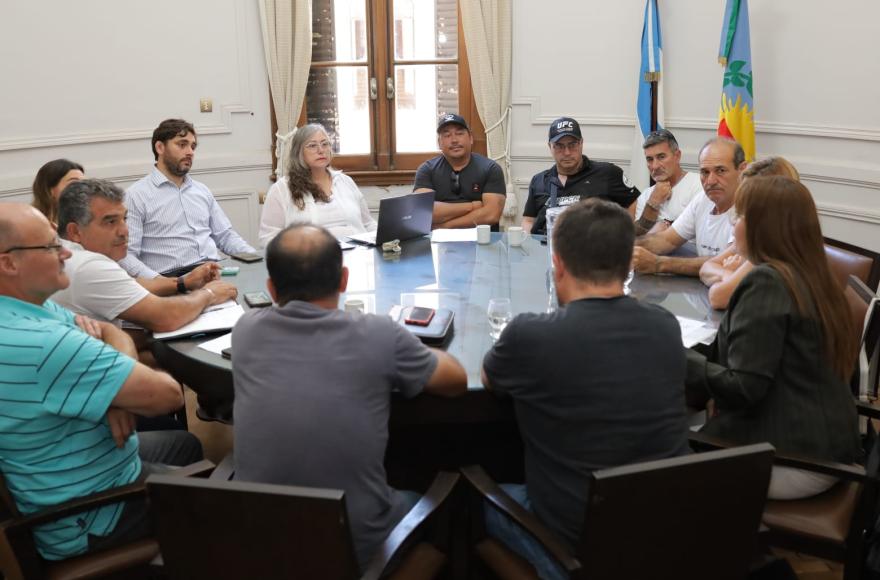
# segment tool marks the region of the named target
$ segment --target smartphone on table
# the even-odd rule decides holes
[[[408,325],[425,326],[429,325],[435,314],[435,309],[424,307],[413,307],[403,322]]]

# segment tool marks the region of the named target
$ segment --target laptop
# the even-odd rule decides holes
[[[403,241],[430,234],[432,221],[434,199],[435,193],[431,192],[416,193],[380,200],[379,216],[377,230],[348,236],[349,240],[362,244],[373,245],[380,245],[395,239]]]

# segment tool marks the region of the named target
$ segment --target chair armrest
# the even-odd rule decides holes
[[[421,525],[444,504],[456,487],[460,479],[459,474],[448,472],[440,472],[434,479],[430,487],[411,510],[406,515],[393,529],[383,543],[378,554],[372,558],[361,580],[375,580],[380,578],[389,562],[396,556]]]
[[[143,483],[137,482],[123,486],[117,487],[79,498],[27,515],[11,524],[15,527],[24,527],[29,528],[103,506],[133,498],[145,496],[145,487]]]
[[[174,469],[166,473],[169,475],[181,477],[198,477],[207,478],[215,469],[215,464],[209,460],[204,459],[204,460]]]
[[[214,470],[209,479],[214,479],[222,481],[229,481],[233,479],[234,473],[234,450],[224,457]]]
[[[736,446],[728,441],[699,432],[691,431],[688,436],[690,447],[696,451],[701,450],[713,450],[730,448]]]
[[[494,506],[498,511],[521,527],[540,543],[553,557],[560,564],[570,573],[580,569],[582,565],[570,552],[566,546],[543,524],[530,512],[508,495],[480,466],[474,465],[461,468],[461,472],[467,482],[475,489],[477,493]]]
[[[868,402],[857,400],[855,400],[856,408],[858,414],[872,419],[880,419],[880,407],[877,407]]]
[[[845,464],[834,462],[812,459],[794,455],[782,455],[777,453],[774,457],[774,465],[783,466],[791,468],[804,470],[831,476],[843,480],[861,482],[865,480],[866,476],[866,471],[862,466]]]

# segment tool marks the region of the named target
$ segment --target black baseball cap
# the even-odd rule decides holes
[[[467,123],[464,118],[457,114],[453,113],[445,113],[440,116],[438,121],[437,132],[438,132],[445,126],[449,124],[456,124],[461,126],[467,130],[470,131],[469,127]]]
[[[582,140],[582,136],[580,127],[578,123],[575,119],[568,117],[560,117],[551,123],[549,131],[549,142],[554,143],[566,136],[572,136],[579,140]]]

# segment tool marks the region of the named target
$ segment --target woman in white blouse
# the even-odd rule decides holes
[[[310,223],[322,226],[339,239],[351,234],[375,230],[377,226],[368,209],[365,199],[352,179],[341,172],[330,168],[333,155],[332,144],[324,127],[319,124],[308,124],[297,130],[292,139],[286,176],[276,182],[269,190],[262,212],[259,234],[260,243],[264,247],[286,226],[296,223]]]

